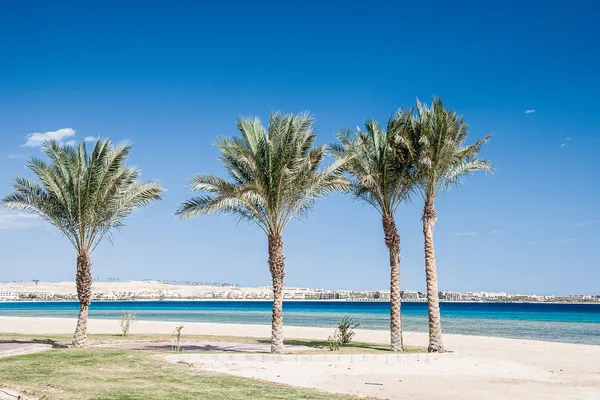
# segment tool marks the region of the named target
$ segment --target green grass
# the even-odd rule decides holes
[[[69,400],[142,400],[163,399],[167,400],[212,399],[234,400],[257,399],[350,399],[354,397],[337,396],[316,391],[296,388],[255,380],[194,370],[186,365],[169,363],[147,351],[128,351],[99,348],[77,349],[54,349],[41,353],[0,359],[0,386],[10,387],[44,399]]]
[[[73,349],[67,347],[71,342],[71,335],[40,335],[0,334],[0,341],[14,341],[52,344],[55,348],[42,353],[0,359],[0,387],[5,386],[48,400],[144,400],[163,399],[167,400],[194,399],[283,399],[354,399],[354,397],[325,394],[314,390],[300,389],[278,384],[196,370],[187,365],[167,363],[158,355],[159,351],[142,351],[101,348]],[[88,335],[88,345],[115,343],[162,341],[172,341],[171,335],[126,335]],[[217,341],[256,343],[269,343],[269,339],[230,336],[184,335],[185,341]],[[389,352],[389,346],[357,342],[353,342],[334,353],[374,353]],[[311,347],[300,354],[330,353],[326,341],[290,339],[285,344]],[[409,347],[405,350],[410,353],[425,352],[425,348]]]
[[[352,342],[344,345],[337,351],[331,352],[328,347],[328,342],[324,340],[287,339],[284,344],[291,345],[295,345],[311,347],[311,350],[300,352],[294,352],[294,354],[311,354],[323,352],[339,354],[358,354],[362,353],[366,354],[385,353],[390,353],[390,345],[377,344],[361,342]],[[423,347],[405,346],[405,353],[426,353],[427,349]],[[270,343],[270,339],[254,339],[259,343]]]

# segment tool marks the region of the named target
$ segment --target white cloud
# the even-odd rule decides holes
[[[534,109],[527,109],[529,110],[525,110],[525,114],[529,114],[534,113],[537,111]]]
[[[64,143],[64,144],[68,146],[73,146],[77,144],[78,143],[74,140],[70,140]]]
[[[560,146],[561,148],[566,147],[566,143],[562,143]]]
[[[43,133],[32,133],[26,136],[27,142],[21,146],[26,147],[38,147],[42,145],[46,140],[55,140],[61,142],[65,139],[71,137],[75,135],[75,130],[71,128],[64,128],[54,131],[50,131]]]
[[[570,239],[545,240],[540,240],[542,241],[535,240],[527,242],[532,245],[548,244],[561,243],[573,242],[576,240],[574,239],[569,238]]]
[[[37,216],[38,215],[22,212],[17,212],[4,210],[0,210],[0,230],[11,229],[22,229],[40,227],[45,226],[47,223]]]
[[[490,231],[490,234],[500,234],[500,231],[498,230],[494,230]]]
[[[567,137],[567,138],[564,139],[568,141],[571,140],[571,137]]]
[[[600,224],[600,219],[595,219],[597,220],[587,220],[574,223],[573,224],[574,226],[579,227],[589,225]]]
[[[23,159],[27,157],[26,155],[22,154],[10,154],[6,157],[9,159]]]
[[[544,241],[540,241],[532,240],[534,241],[530,241],[527,243],[532,245],[541,244],[549,244],[553,242],[548,240]]]
[[[99,137],[90,136],[88,136],[84,138],[84,141],[87,142],[96,142],[98,138]]]

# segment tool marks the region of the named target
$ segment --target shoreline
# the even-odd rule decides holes
[[[600,307],[593,305],[552,305],[497,303],[480,303],[464,304],[454,302],[450,304],[442,304],[442,316],[446,321],[444,333],[482,337],[509,338],[550,342],[583,344],[600,346]],[[271,324],[271,301],[232,300],[158,301],[149,300],[121,301],[92,301],[90,320],[118,320],[124,312],[135,312],[137,323],[148,322],[180,321],[184,324],[199,323],[246,325]],[[377,302],[297,301],[284,302],[285,325],[303,327],[318,327],[333,330],[343,316],[348,315],[361,324],[360,329],[368,331],[387,330],[389,326],[389,303]],[[69,319],[77,317],[78,301],[65,302],[24,302],[0,303],[0,317],[47,318]],[[404,328],[415,332],[427,333],[427,312],[426,303],[403,304]]]
[[[130,334],[171,334],[176,326],[184,325],[184,335],[233,336],[270,338],[272,326],[263,324],[248,324],[172,321],[136,320],[131,327]],[[75,328],[77,318],[65,317],[26,317],[0,316],[0,334],[33,334],[37,335],[52,334],[72,334]],[[445,333],[444,338],[445,343],[458,344],[464,342],[478,343],[487,345],[494,344],[500,344],[504,345],[508,343],[524,345],[532,344],[545,347],[563,346],[585,348],[600,352],[600,345],[538,340],[534,339],[510,338],[491,336],[452,334]],[[314,340],[326,340],[335,327],[284,326],[284,336],[288,338]],[[114,319],[90,318],[88,322],[88,334],[111,334],[120,335],[121,331],[118,320]],[[356,334],[355,341],[377,344],[384,344],[389,342],[389,331],[378,329],[355,329]],[[427,332],[403,331],[405,344],[416,346],[426,346],[428,337]]]

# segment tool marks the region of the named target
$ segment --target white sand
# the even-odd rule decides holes
[[[393,399],[579,399],[600,400],[600,346],[570,344],[459,335],[444,335],[445,347],[455,353],[448,357],[440,356],[428,361],[387,364],[368,362],[314,362],[308,363],[244,361],[212,361],[199,364],[200,368],[247,377],[251,377],[327,391]],[[130,333],[171,333],[177,325],[184,325],[183,333],[228,336],[270,337],[270,326],[248,325],[135,321]],[[0,317],[0,333],[29,333],[33,334],[72,333],[75,327],[75,319]],[[285,336],[291,338],[324,339],[331,333],[331,329],[304,327],[285,327]],[[91,319],[89,327],[91,333],[120,333],[118,321]],[[356,340],[377,343],[387,343],[388,331],[357,330]],[[405,334],[405,344],[427,346],[427,334],[409,332]]]

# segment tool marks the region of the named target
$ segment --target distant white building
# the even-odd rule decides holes
[[[401,292],[401,298],[404,300],[415,300],[419,298],[418,293],[417,291],[409,290],[405,290]]]
[[[301,300],[305,300],[306,298],[306,294],[300,290],[296,290],[284,289],[283,295],[284,299]]]
[[[0,301],[5,301],[14,300],[18,299],[18,295],[15,292],[7,290],[0,289]]]
[[[390,300],[390,291],[388,290],[380,290],[379,293],[379,298],[385,300]]]
[[[438,295],[439,299],[453,301],[458,301],[462,300],[462,294],[458,292],[455,292],[447,290],[443,290],[438,292]]]
[[[486,298],[503,298],[507,297],[507,293],[503,292],[481,292],[481,297]]]
[[[116,294],[112,292],[108,292],[106,293],[96,293],[93,297],[93,299],[98,300],[117,300],[118,298]]]

